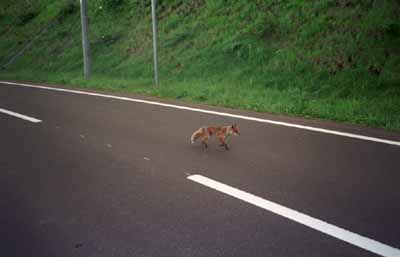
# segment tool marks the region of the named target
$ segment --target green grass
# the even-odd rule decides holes
[[[398,0],[366,1],[348,0],[298,1],[238,0],[228,4],[221,0],[206,1],[202,0],[190,1],[169,0],[159,1],[158,13],[159,21],[159,62],[161,87],[153,87],[151,20],[149,2],[136,0],[93,0],[89,2],[91,23],[90,32],[93,67],[93,77],[88,81],[83,79],[79,7],[74,3],[45,0],[35,1],[19,0],[10,2],[0,15],[0,46],[0,64],[5,61],[39,31],[51,21],[55,22],[53,27],[36,41],[33,47],[13,64],[0,72],[0,78],[46,82],[118,92],[141,93],[180,100],[266,112],[333,120],[400,131],[400,22],[397,15],[400,10]],[[22,2],[26,5],[24,9],[14,7]]]

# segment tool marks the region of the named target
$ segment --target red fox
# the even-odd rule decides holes
[[[223,126],[212,126],[202,127],[197,130],[192,134],[191,138],[191,142],[193,145],[195,141],[200,138],[202,139],[202,145],[208,148],[207,141],[214,133],[220,142],[220,146],[224,146],[226,150],[230,150],[229,149],[225,141],[225,140],[228,136],[232,134],[235,135],[239,135],[238,125],[234,124],[233,125]]]

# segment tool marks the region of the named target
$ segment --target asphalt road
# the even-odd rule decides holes
[[[380,256],[370,251],[325,234],[299,223],[189,180],[190,174],[199,174],[386,245],[396,250],[400,249],[400,146],[235,118],[109,98],[10,85],[0,84],[0,108],[40,119],[41,123],[34,123],[0,112],[0,256],[11,257],[130,256],[147,257],[213,256],[330,257]],[[159,100],[152,98],[139,98],[292,123],[396,141],[400,141],[400,134],[328,122],[314,121]],[[191,145],[189,138],[194,129],[206,124],[227,124],[238,123],[241,136],[229,138],[230,152],[218,147],[214,140],[206,150],[199,144]]]

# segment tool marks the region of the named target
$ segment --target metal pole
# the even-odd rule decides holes
[[[86,0],[80,0],[81,6],[81,15],[82,35],[82,45],[83,51],[84,71],[84,75],[85,79],[89,79],[91,75],[91,70],[90,51],[90,47],[88,37],[88,24],[87,9],[87,5]]]
[[[160,85],[159,84],[158,77],[158,65],[157,46],[157,30],[156,11],[156,0],[151,0],[152,6],[152,20],[153,38],[153,44],[154,62],[154,77],[156,86]]]

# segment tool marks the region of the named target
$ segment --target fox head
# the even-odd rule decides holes
[[[232,126],[231,124],[230,133],[230,134],[237,135],[239,135],[239,130],[237,124],[233,124]]]

